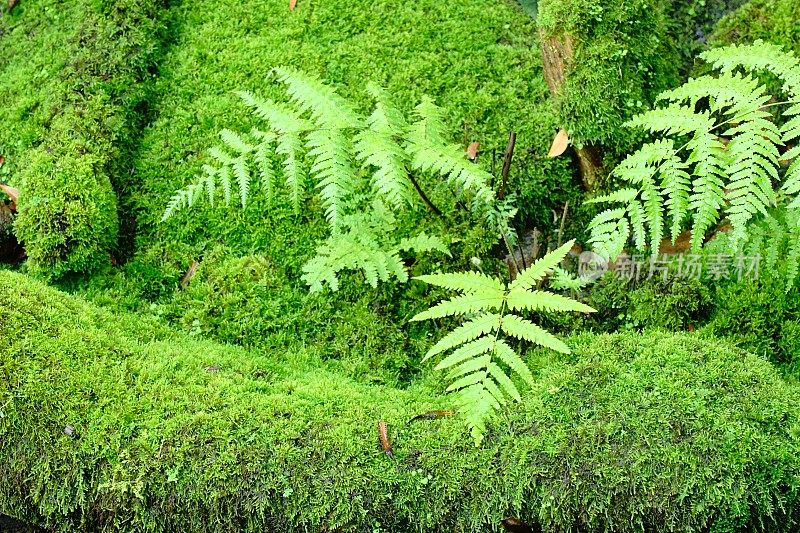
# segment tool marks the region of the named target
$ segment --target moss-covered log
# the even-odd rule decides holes
[[[475,449],[457,417],[408,423],[412,416],[446,404],[433,375],[406,390],[357,383],[300,353],[252,353],[173,333],[155,323],[104,311],[15,274],[0,272],[0,422],[0,513],[20,517],[58,531],[202,532],[221,531],[459,531],[498,530],[501,519],[512,516],[548,530],[682,531],[795,530],[800,509],[800,410],[797,387],[784,382],[767,362],[718,342],[689,335],[586,335],[567,339],[575,354],[562,360],[537,351],[527,354],[539,384],[493,422],[483,447]],[[387,420],[395,455],[392,459],[379,450],[376,423]]]
[[[38,2],[28,9],[24,5],[12,15],[22,23],[11,22],[3,42],[8,41],[14,63],[7,65],[10,75],[24,77],[26,58],[43,28],[59,37],[70,36],[67,42],[51,43],[45,38],[46,46],[66,47],[66,53],[49,49],[45,52],[60,70],[49,72],[55,78],[45,78],[47,89],[41,102],[27,95],[11,96],[9,105],[18,105],[16,98],[26,99],[21,117],[14,117],[27,126],[14,125],[26,136],[13,140],[18,149],[10,154],[14,171],[11,178],[20,188],[19,213],[14,230],[25,247],[32,268],[49,277],[58,277],[71,272],[86,272],[109,262],[109,253],[116,244],[119,226],[114,173],[131,171],[130,166],[120,170],[118,161],[124,141],[131,135],[129,119],[142,100],[141,82],[147,81],[158,46],[159,18],[164,2],[157,0],[99,0],[83,3],[83,9],[68,7],[65,12],[81,11],[79,20],[64,16],[68,30],[53,28],[55,12],[62,8],[49,2]]]
[[[630,134],[622,132],[622,123],[650,103],[657,93],[673,85],[678,81],[679,63],[676,44],[670,33],[665,13],[668,3],[663,0],[639,0],[624,3],[606,0],[541,0],[538,7],[538,23],[545,71],[561,126],[566,129],[577,151],[584,183],[587,189],[593,189],[602,175],[602,146],[613,146],[618,153],[625,151]]]

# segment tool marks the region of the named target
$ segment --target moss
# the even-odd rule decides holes
[[[767,362],[716,341],[689,335],[585,335],[568,339],[575,353],[567,359],[536,351],[527,356],[539,379],[520,404],[497,415],[483,447],[474,449],[457,418],[406,424],[413,415],[448,404],[433,373],[406,390],[353,382],[306,350],[250,352],[171,332],[153,321],[105,312],[13,273],[0,272],[2,293],[15,294],[0,311],[0,478],[12,481],[0,484],[0,511],[58,531],[89,530],[139,531],[292,531],[296,530],[471,531],[497,527],[502,517],[515,516],[549,530],[686,531],[791,530],[797,517],[800,461],[800,416],[796,387],[785,383]],[[379,450],[375,426],[378,420],[388,421],[395,454],[392,460]]]
[[[565,81],[555,101],[561,125],[566,128],[575,144],[605,144],[618,153],[624,152],[632,141],[631,133],[622,130],[622,124],[634,114],[643,111],[651,104],[658,93],[677,84],[680,65],[676,49],[675,36],[670,34],[665,13],[667,3],[661,0],[637,0],[629,3],[603,0],[544,0],[539,2],[537,23],[548,38],[569,39],[573,54],[565,73]]]
[[[12,129],[23,134],[9,153],[13,180],[21,189],[19,216],[14,229],[26,248],[31,269],[55,279],[71,272],[87,272],[109,261],[109,252],[116,243],[118,228],[117,199],[112,185],[123,143],[130,135],[129,116],[142,100],[138,85],[148,74],[157,45],[159,2],[147,0],[121,0],[117,2],[74,2],[81,7],[68,8],[65,15],[55,14],[59,7],[47,1],[21,11],[24,23],[7,37],[13,61],[4,66],[11,82],[34,86],[42,77],[44,92],[36,91],[12,105],[10,111],[18,122]],[[30,48],[40,41],[47,46],[44,53],[34,55],[34,63],[53,62],[42,71],[32,71],[24,65]],[[13,98],[19,88],[5,86],[0,95]],[[39,37],[50,32],[60,22],[67,28],[54,31],[56,39]],[[35,39],[23,31],[27,26],[36,28]]]
[[[662,330],[678,332],[693,329],[706,323],[714,307],[712,292],[707,286],[698,280],[674,278],[665,280],[657,279],[642,280],[637,282],[607,274],[588,289],[583,300],[598,312],[588,315],[562,317],[550,314],[543,316],[547,324],[561,332],[588,330],[602,332]]]
[[[732,341],[746,349],[792,371],[796,371],[800,361],[800,295],[796,289],[787,290],[785,279],[764,271],[762,278],[758,280],[722,284],[716,288],[714,296],[715,308],[707,328],[712,335],[729,337]]]
[[[798,23],[800,16],[800,4],[793,0],[751,0],[739,9],[728,15],[719,22],[709,40],[714,45],[718,46],[735,43],[752,42],[759,39],[774,43],[800,54],[800,27]]]

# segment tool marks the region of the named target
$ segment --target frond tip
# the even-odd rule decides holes
[[[442,338],[428,351],[423,360],[449,352],[436,366],[436,370],[449,370],[448,379],[453,380],[446,390],[457,395],[456,402],[464,416],[477,446],[481,443],[486,431],[485,420],[510,399],[517,401],[521,399],[517,386],[505,368],[529,385],[534,385],[533,376],[522,358],[505,339],[514,338],[569,354],[568,346],[538,325],[514,313],[515,311],[532,310],[594,312],[592,308],[574,300],[543,290],[532,290],[535,285],[556,269],[573,245],[571,241],[533,264],[508,285],[495,278],[474,272],[427,275],[415,279],[460,293],[412,317],[413,321],[455,316],[466,316],[468,320]]]

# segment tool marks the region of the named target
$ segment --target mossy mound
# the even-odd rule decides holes
[[[511,515],[549,530],[683,531],[794,530],[800,507],[800,411],[797,388],[784,382],[767,362],[721,343],[686,335],[584,335],[567,339],[575,354],[561,359],[536,351],[527,354],[539,384],[524,394],[524,402],[494,419],[483,447],[475,448],[458,418],[408,423],[412,416],[447,405],[433,373],[406,390],[357,383],[321,363],[311,352],[249,352],[170,332],[155,322],[104,311],[16,274],[0,271],[0,286],[7,302],[0,309],[0,480],[0,511],[60,531],[365,531],[455,531],[498,530],[500,520]],[[377,421],[388,421],[395,456],[387,458],[378,447]]]
[[[719,22],[710,38],[711,43],[719,46],[736,43],[746,43],[761,39],[779,45],[788,50],[793,50],[800,55],[800,4],[795,0],[751,0],[739,9],[728,15]]]

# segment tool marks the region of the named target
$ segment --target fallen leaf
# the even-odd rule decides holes
[[[560,129],[556,135],[554,139],[548,154],[548,157],[552,158],[557,157],[563,154],[566,150],[569,144],[569,138],[567,133],[564,129]]]
[[[390,442],[388,434],[388,424],[384,421],[379,421],[378,424],[379,441],[382,449],[386,455],[390,457],[394,457],[393,449]]]
[[[8,0],[8,10],[10,11],[17,5],[18,1],[19,0]]]
[[[467,156],[470,160],[474,161],[477,157],[478,150],[480,146],[480,144],[477,140],[468,146],[467,151]]]
[[[289,0],[289,7],[290,11],[294,11],[296,7],[297,1],[298,0]]]
[[[181,286],[185,288],[189,283],[195,274],[200,263],[195,259],[191,264],[188,270],[184,276],[181,282]]]
[[[12,202],[16,203],[19,196],[19,191],[15,188],[8,186],[9,185],[0,184],[0,188],[12,201]]]
[[[2,155],[0,155],[0,166],[2,166],[5,162],[5,157]]]

